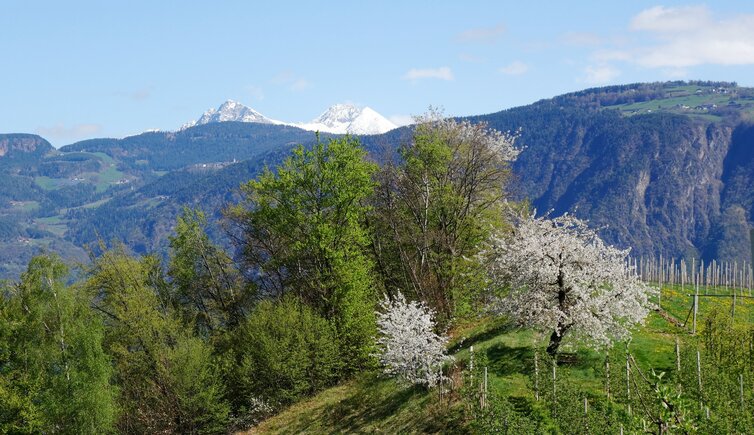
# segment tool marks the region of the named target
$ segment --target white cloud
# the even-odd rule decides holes
[[[470,43],[492,43],[496,42],[506,29],[502,23],[491,27],[479,27],[466,30],[457,35],[457,39],[459,42]]]
[[[529,66],[525,63],[521,61],[517,60],[505,66],[500,68],[499,71],[504,74],[509,75],[521,75],[527,73],[529,70]]]
[[[54,142],[61,141],[74,141],[93,137],[98,134],[102,133],[103,129],[101,125],[97,124],[79,124],[71,126],[66,126],[61,123],[51,126],[45,126],[37,128],[35,132],[39,135]]]
[[[589,65],[584,70],[585,76],[584,81],[590,84],[599,85],[609,83],[619,76],[621,72],[613,66],[607,65],[596,65],[598,66]]]
[[[672,79],[683,79],[688,77],[688,70],[684,68],[668,68],[661,71],[667,78]]]
[[[441,67],[437,68],[418,69],[414,68],[410,69],[403,77],[404,80],[411,80],[413,81],[423,79],[437,79],[449,81],[454,79],[453,73],[449,67]]]
[[[634,49],[633,61],[644,67],[655,68],[684,68],[703,64],[726,65],[741,65],[754,64],[754,15],[741,14],[723,19],[715,19],[709,9],[703,6],[668,8],[659,6],[642,11],[631,20],[631,30],[645,33],[653,39],[652,44]]]
[[[389,120],[394,124],[400,127],[401,126],[409,125],[414,123],[414,117],[409,115],[402,115],[398,114],[400,115],[393,115],[388,117]]]
[[[688,6],[673,8],[667,8],[663,6],[656,6],[642,11],[631,20],[630,27],[632,30],[673,33],[697,29],[708,24],[711,19],[710,11],[704,6]]]

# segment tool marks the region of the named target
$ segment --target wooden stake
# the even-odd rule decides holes
[[[697,357],[697,368],[698,386],[700,402],[700,408],[704,407],[703,406],[702,395],[702,383],[701,372],[700,353],[698,349],[696,353]]]
[[[538,356],[538,353],[535,349],[534,356],[534,363],[535,377],[534,381],[535,393],[535,400],[539,402],[539,388],[538,384],[539,378]]]
[[[745,408],[744,399],[744,394],[743,375],[739,373],[740,394],[741,405],[743,409],[744,406]]]
[[[483,393],[482,396],[482,408],[486,408],[487,401],[486,400],[487,396],[488,376],[488,369],[485,365],[484,370]]]
[[[627,397],[627,401],[628,403],[627,410],[630,417],[632,415],[631,408],[631,401],[630,378],[630,371],[629,358],[629,354],[627,351],[626,356],[626,375]]]
[[[610,401],[611,396],[610,385],[610,369],[609,358],[607,355],[605,359],[606,383],[606,392],[608,401]]]

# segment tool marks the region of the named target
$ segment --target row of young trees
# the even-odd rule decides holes
[[[464,121],[444,119],[433,113],[417,121],[412,141],[399,147],[399,160],[379,166],[370,161],[356,138],[346,137],[295,150],[283,163],[241,186],[242,202],[225,210],[227,232],[239,250],[234,257],[208,239],[204,214],[187,209],[177,221],[166,266],[156,256],[132,257],[121,246],[102,250],[69,286],[67,268],[53,255],[34,259],[19,283],[5,286],[0,301],[0,431],[84,433],[119,432],[217,433],[249,425],[289,403],[381,362],[389,373],[430,387],[442,379],[439,369],[447,360],[443,332],[453,321],[499,306],[525,324],[550,329],[553,355],[565,333],[580,334],[600,343],[625,334],[627,325],[646,315],[646,290],[625,263],[626,253],[605,246],[582,222],[569,217],[552,220],[511,212],[506,196],[510,160],[516,158],[515,136]]]

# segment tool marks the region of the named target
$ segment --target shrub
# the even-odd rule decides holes
[[[446,345],[449,338],[435,334],[434,312],[422,302],[407,302],[404,296],[399,292],[392,302],[386,296],[380,306],[382,311],[377,313],[380,336],[378,340],[380,362],[385,366],[385,372],[390,375],[397,376],[408,382],[432,387],[439,381],[441,376],[440,369],[445,362],[453,358],[446,355]]]
[[[235,337],[236,366],[234,376],[237,390],[234,395],[239,398],[239,408],[246,409],[251,405],[248,398],[255,398],[276,407],[288,404],[333,384],[339,378],[343,364],[340,360],[338,342],[333,325],[293,297],[286,297],[279,300],[266,300],[259,303],[238,330]]]

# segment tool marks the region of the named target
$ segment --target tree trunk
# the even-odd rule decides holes
[[[557,329],[551,333],[550,340],[548,347],[546,349],[547,353],[552,357],[556,356],[560,345],[562,340],[562,334],[559,334]]]

